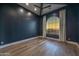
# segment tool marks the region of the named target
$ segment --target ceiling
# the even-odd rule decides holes
[[[43,15],[50,12],[63,7],[68,5],[64,4],[59,4],[47,3],[28,3],[30,4],[24,3],[18,3],[19,5],[24,7],[25,8],[38,15]],[[36,9],[36,10],[33,9],[37,8]]]

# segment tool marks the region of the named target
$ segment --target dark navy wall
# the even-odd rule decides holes
[[[65,9],[67,10],[66,13],[67,11],[66,16],[66,33],[67,37],[66,35],[68,41],[69,38],[71,42],[72,41],[79,42],[79,35],[78,37],[79,33],[79,4],[75,5],[77,4],[71,4]]]
[[[78,39],[77,40],[79,44],[79,4],[78,6],[78,10],[77,8],[78,12],[77,11],[78,15],[77,18],[78,16],[78,31],[77,29],[78,33],[78,36],[77,34]]]
[[[6,44],[17,41],[32,37],[34,37],[42,34],[40,33],[42,32],[40,26],[41,28],[41,22],[40,17],[34,14],[33,14],[30,16],[29,16],[26,14],[30,11],[28,11],[22,7],[16,4],[0,4],[0,44],[1,46],[1,41],[5,43],[3,44]],[[23,9],[23,13],[22,11],[21,13],[22,10],[19,9]]]

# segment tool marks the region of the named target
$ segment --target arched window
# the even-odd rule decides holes
[[[54,15],[53,16],[48,18],[47,20],[47,24],[46,31],[47,29],[47,34],[54,34],[59,35],[59,31],[60,27],[59,24],[60,26],[60,21],[59,17],[58,17]]]

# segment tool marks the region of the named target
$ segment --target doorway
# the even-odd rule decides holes
[[[56,13],[53,14],[47,17],[46,26],[46,36],[49,37],[55,38],[59,39],[59,35],[60,27],[60,19]]]
[[[66,41],[66,9],[61,9],[63,10],[58,11],[58,14],[55,14],[55,13],[50,16],[48,14],[49,17],[46,16],[48,15],[43,16],[43,37],[47,37],[52,38],[63,41]]]

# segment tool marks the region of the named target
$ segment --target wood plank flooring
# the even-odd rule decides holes
[[[48,39],[44,39],[38,38],[36,39],[30,40],[26,42],[14,45],[1,49],[0,50],[0,55],[7,56],[5,55],[10,56],[79,56],[79,48],[78,48],[74,45],[62,42],[59,42],[54,40]]]

